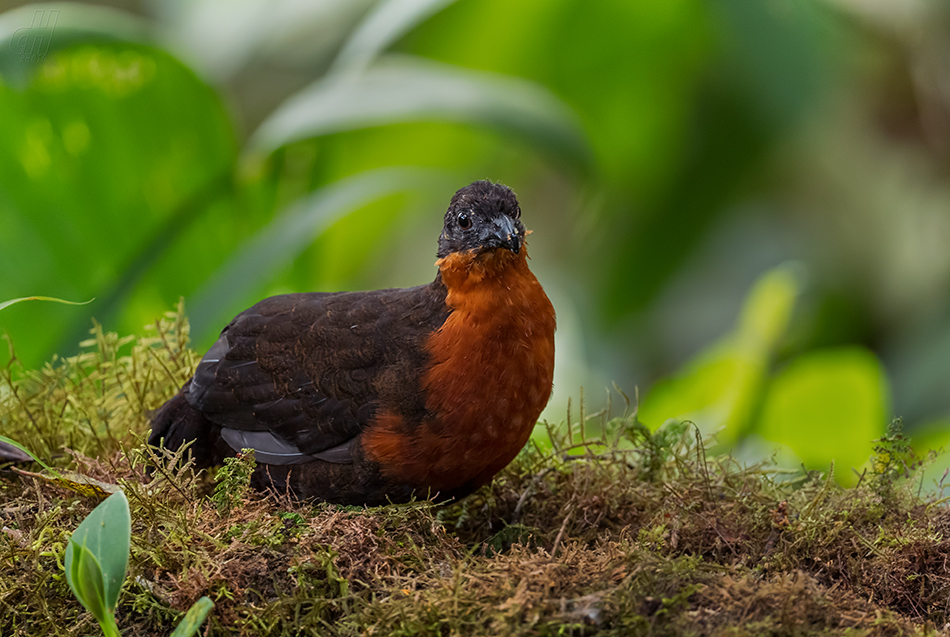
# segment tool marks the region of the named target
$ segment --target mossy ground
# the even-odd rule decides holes
[[[632,416],[587,418],[586,438],[576,425],[549,430],[545,445],[531,444],[493,483],[463,501],[446,506],[424,502],[368,509],[296,502],[283,495],[248,493],[243,478],[249,458],[224,468],[218,486],[144,447],[148,411],[170,396],[190,374],[198,357],[186,347],[187,325],[180,312],[158,322],[149,338],[123,339],[97,332],[82,355],[31,372],[9,365],[0,381],[0,430],[54,466],[123,488],[130,502],[133,522],[131,560],[117,615],[124,636],[168,634],[180,615],[203,594],[216,602],[202,635],[596,635],[719,635],[916,634],[942,631],[950,613],[950,512],[943,504],[919,499],[908,448],[896,431],[882,442],[875,467],[855,488],[842,489],[822,474],[781,475],[771,466],[742,467],[727,456],[709,456],[689,425],[673,425],[652,434]],[[0,635],[91,635],[99,628],[69,592],[61,564],[69,534],[99,501],[58,483],[4,469],[0,475]]]

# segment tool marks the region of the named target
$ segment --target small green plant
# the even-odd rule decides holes
[[[888,426],[886,434],[875,441],[874,454],[871,459],[871,467],[873,474],[873,483],[877,492],[885,499],[893,498],[895,494],[895,486],[900,482],[909,478],[936,455],[934,451],[921,457],[914,450],[908,437],[903,434],[903,422],[901,418],[896,418]]]
[[[66,549],[65,566],[67,581],[75,596],[94,616],[107,637],[116,637],[120,635],[114,617],[114,612],[127,567],[130,547],[130,532],[131,522],[128,500],[120,490],[106,499],[90,513],[73,534]]]
[[[687,437],[690,428],[694,426],[690,421],[670,419],[653,432],[634,415],[630,418],[616,419],[607,424],[611,428],[617,428],[634,449],[640,450],[641,458],[639,462],[642,477],[646,480],[655,481],[661,478],[663,469],[675,455],[678,450],[682,451],[684,446],[689,444]],[[703,443],[700,439],[699,446]]]
[[[240,453],[235,457],[226,458],[222,466],[217,472],[215,476],[217,483],[212,499],[219,513],[224,516],[237,506],[244,497],[249,489],[250,478],[256,466],[253,449],[242,449]]]
[[[66,550],[65,559],[66,578],[71,590],[84,607],[94,615],[106,637],[120,637],[114,614],[121,588],[124,581],[128,564],[131,534],[131,518],[128,500],[122,491],[118,491],[99,504],[83,521],[72,535]],[[208,597],[202,597],[189,609],[171,637],[189,637],[195,633],[207,616],[214,604]]]

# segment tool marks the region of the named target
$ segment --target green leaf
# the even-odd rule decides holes
[[[229,261],[215,273],[188,303],[190,320],[196,340],[201,340],[203,331],[216,329],[222,316],[228,316],[240,308],[241,304],[276,274],[286,267],[335,221],[375,200],[388,195],[417,188],[431,180],[433,171],[398,168],[387,168],[360,174],[324,187],[292,205],[236,251]]]
[[[749,293],[734,332],[702,352],[673,378],[659,383],[648,393],[640,405],[639,418],[655,429],[668,419],[691,420],[705,433],[719,432],[719,442],[730,445],[749,425],[760,399],[771,359],[785,333],[801,284],[795,267],[783,266],[764,274]]]
[[[72,572],[74,578],[81,568],[91,569],[84,552],[77,556],[77,547],[89,552],[100,572],[101,593],[104,607],[111,612],[116,606],[120,590],[124,581],[129,558],[131,521],[128,501],[123,492],[118,491],[99,504],[85,519],[73,533],[67,548],[65,565],[68,579]],[[75,595],[91,612],[96,613],[88,599],[82,596],[100,590],[99,585],[85,581],[91,576],[83,571],[82,586],[77,586],[69,581]]]
[[[576,118],[568,107],[545,89],[530,82],[494,74],[475,72],[408,57],[387,56],[360,75],[335,75],[318,81],[289,99],[261,124],[251,141],[254,147],[268,152],[297,140],[367,127],[430,119],[485,124],[585,165],[590,163],[590,152]]]
[[[195,634],[207,617],[207,616],[214,606],[213,602],[208,596],[203,596],[189,609],[184,617],[173,632],[170,637],[190,637]]]
[[[825,469],[834,461],[836,479],[843,484],[851,484],[857,479],[851,469],[860,467],[868,460],[875,440],[884,434],[888,420],[889,389],[883,367],[873,353],[861,347],[844,347],[805,354],[794,360],[774,378],[768,390],[760,421],[755,431],[764,439],[787,446],[810,468]]]
[[[417,25],[457,0],[385,0],[374,7],[353,32],[336,57],[331,72],[338,71],[358,72],[364,70],[378,55]]]
[[[0,81],[0,224],[0,299],[22,298],[37,290],[59,298],[98,298],[92,305],[70,308],[44,320],[44,329],[36,329],[36,316],[19,305],[0,312],[0,321],[12,339],[25,366],[36,366],[55,352],[66,357],[76,351],[76,344],[87,336],[92,315],[111,329],[137,330],[166,305],[155,292],[167,299],[180,297],[180,280],[196,267],[193,263],[164,258],[169,247],[201,220],[206,209],[231,189],[230,170],[237,156],[230,122],[216,93],[168,53],[135,44],[98,41],[58,50],[41,63],[21,91]],[[156,267],[162,270],[161,282],[138,291],[139,280]],[[212,250],[227,238],[201,237],[202,249]],[[122,315],[132,317],[116,326]]]
[[[101,623],[107,621],[110,610],[105,598],[104,581],[100,565],[91,551],[71,537],[67,548],[65,565],[68,584],[76,597],[83,605]]]
[[[18,303],[31,300],[55,302],[70,305],[87,305],[96,299],[90,299],[89,301],[81,302],[74,302],[52,297],[40,296],[31,296],[29,297],[23,297],[6,301],[0,304],[0,310]]]
[[[45,471],[39,473],[31,472],[20,469],[13,469],[18,474],[35,478],[75,492],[87,497],[95,497],[100,500],[104,499],[120,490],[118,485],[97,480],[75,472],[67,471],[58,471],[48,467]]]
[[[790,264],[781,266],[765,274],[758,280],[747,298],[739,320],[738,335],[742,347],[750,353],[767,354],[775,350],[786,333],[795,302],[802,288],[801,274],[795,265]]]

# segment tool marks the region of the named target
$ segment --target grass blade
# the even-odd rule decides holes
[[[56,472],[52,469],[35,455],[27,448],[14,440],[0,434],[0,441],[9,445],[22,452],[49,472]]]
[[[94,298],[84,302],[75,302],[52,297],[42,296],[31,296],[29,297],[23,297],[10,300],[0,303],[0,311],[15,304],[26,301],[44,301],[53,302],[70,305],[86,305],[95,300]]]

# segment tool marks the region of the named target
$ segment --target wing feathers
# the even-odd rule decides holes
[[[332,462],[351,462],[350,442],[372,421],[382,400],[392,402],[394,376],[398,376],[403,392],[417,396],[421,392],[419,380],[426,357],[423,347],[427,336],[442,324],[449,312],[445,305],[445,289],[438,278],[435,284],[416,288],[356,293],[283,295],[266,299],[235,318],[201,360],[185,395],[189,403],[222,428],[222,438],[235,450],[245,447],[257,449],[259,461],[271,464],[290,464],[319,458]],[[415,408],[421,403],[418,398],[398,401]]]

